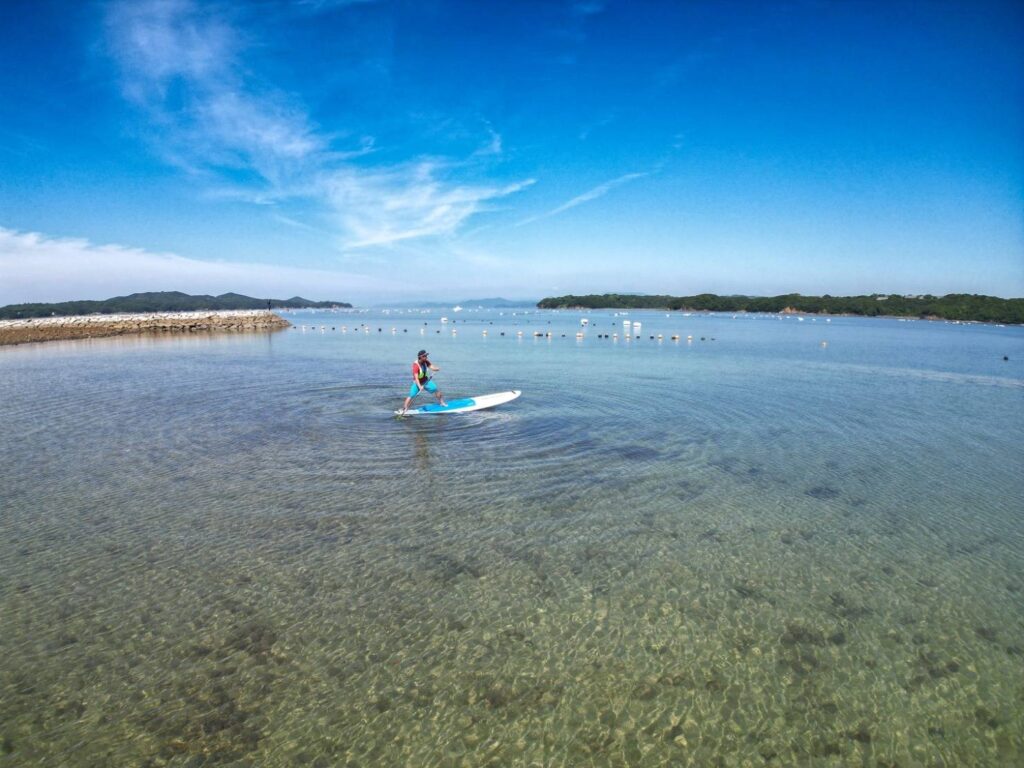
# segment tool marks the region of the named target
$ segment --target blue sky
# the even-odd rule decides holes
[[[0,2],[0,303],[98,298],[151,289],[370,302],[529,297],[589,292],[815,294],[971,292],[1024,297],[1024,5],[1019,2],[637,2],[590,0],[540,2],[317,0],[62,2]]]

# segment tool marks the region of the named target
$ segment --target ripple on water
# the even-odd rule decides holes
[[[77,359],[82,369],[47,388],[30,383],[50,368],[25,370],[18,385],[5,378],[4,423],[23,439],[0,448],[5,474],[0,532],[0,652],[0,764],[345,764],[783,765],[882,764],[1011,765],[1022,758],[1022,609],[1019,449],[996,429],[1021,419],[1009,388],[921,377],[882,387],[870,371],[724,361],[713,351],[629,350],[645,373],[584,390],[547,362],[564,355],[619,355],[624,351],[524,346],[516,370],[531,385],[515,407],[451,417],[395,420],[387,416],[399,401],[380,361],[354,345],[389,342],[294,335],[261,357],[242,339],[232,347],[242,359],[197,357],[194,346],[165,360]],[[322,345],[325,358],[310,366],[310,344]]]

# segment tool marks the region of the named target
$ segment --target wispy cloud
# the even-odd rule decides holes
[[[617,114],[613,112],[584,126],[579,132],[578,137],[581,141],[585,141],[589,139],[592,134],[597,130],[604,128],[613,123],[617,118]]]
[[[22,232],[0,227],[0,273],[5,276],[0,285],[0,304],[75,300],[85,298],[97,299],[140,291],[174,289],[200,294],[234,291],[255,296],[307,295],[314,285],[315,294],[307,298],[344,300],[355,293],[380,292],[394,287],[392,282],[351,274],[250,263],[200,261],[169,253],[160,253],[114,244],[95,244],[80,238],[57,238],[34,232]]]
[[[634,180],[648,176],[649,172],[638,172],[625,174],[595,187],[571,199],[565,203],[551,210],[520,221],[518,225],[520,226],[557,215],[585,203],[602,197],[615,188]]]
[[[487,156],[489,155],[500,156],[503,151],[503,147],[502,136],[494,130],[490,123],[486,123],[485,126],[489,136],[489,141],[474,153],[475,157]]]
[[[354,5],[368,4],[376,2],[376,0],[292,0],[292,5],[298,9],[311,13],[319,13],[326,12]]]
[[[344,130],[329,132],[314,123],[304,105],[284,91],[258,79],[248,59],[259,46],[217,9],[221,8],[185,0],[151,0],[112,4],[107,22],[111,49],[121,68],[125,96],[144,111],[164,159],[201,178],[217,193],[268,205],[287,198],[305,198],[324,208],[339,229],[336,237],[344,248],[366,247],[421,237],[451,235],[489,200],[514,193],[530,182],[500,185],[462,182],[450,172],[459,165],[423,158],[373,165],[357,162],[376,149],[374,137],[360,136],[355,146],[343,146]],[[501,135],[488,125],[483,149],[473,154],[477,164],[502,152]],[[350,2],[315,1],[299,5],[313,11],[340,8]]]
[[[302,107],[279,90],[250,80],[241,61],[247,41],[228,21],[189,0],[152,0],[112,4],[107,20],[110,48],[122,72],[122,87],[125,97],[144,111],[156,147],[165,160],[192,172],[216,174],[225,170],[245,170],[257,175],[265,194],[293,186],[295,177],[308,170],[308,165],[328,149],[328,141],[318,134]]]
[[[360,171],[334,171],[325,180],[332,206],[336,210],[344,229],[355,238],[346,247],[354,248],[388,244],[419,237],[450,234],[469,218],[480,210],[487,201],[512,194],[532,184],[532,179],[504,186],[464,185],[439,180],[444,168],[435,162],[423,161],[404,167],[397,167],[374,172]]]
[[[600,14],[604,11],[606,4],[603,0],[573,0],[570,7],[573,13],[579,16],[588,16]]]

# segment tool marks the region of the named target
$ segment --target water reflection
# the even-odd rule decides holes
[[[408,430],[413,442],[413,451],[414,463],[418,471],[429,478],[431,467],[430,444],[430,439],[425,429],[414,425],[410,425]]]

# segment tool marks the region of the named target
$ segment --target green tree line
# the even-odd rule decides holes
[[[282,309],[352,307],[346,302],[316,302],[298,297],[282,300],[250,297],[234,293],[227,293],[219,296],[191,295],[179,292],[151,292],[134,294],[98,301],[85,300],[56,303],[40,303],[14,304],[0,307],[0,319],[5,319],[102,314],[166,312],[216,310],[251,310],[273,308]]]
[[[543,298],[536,306],[545,309],[572,308],[644,309],[731,312],[753,312],[776,313],[788,310],[812,314],[938,318],[952,320],[1024,324],[1024,298],[1009,299],[971,294],[950,294],[940,297],[928,295],[914,297],[878,294],[843,297],[791,294],[769,297],[723,296],[712,294],[679,297],[666,295],[590,294]]]

